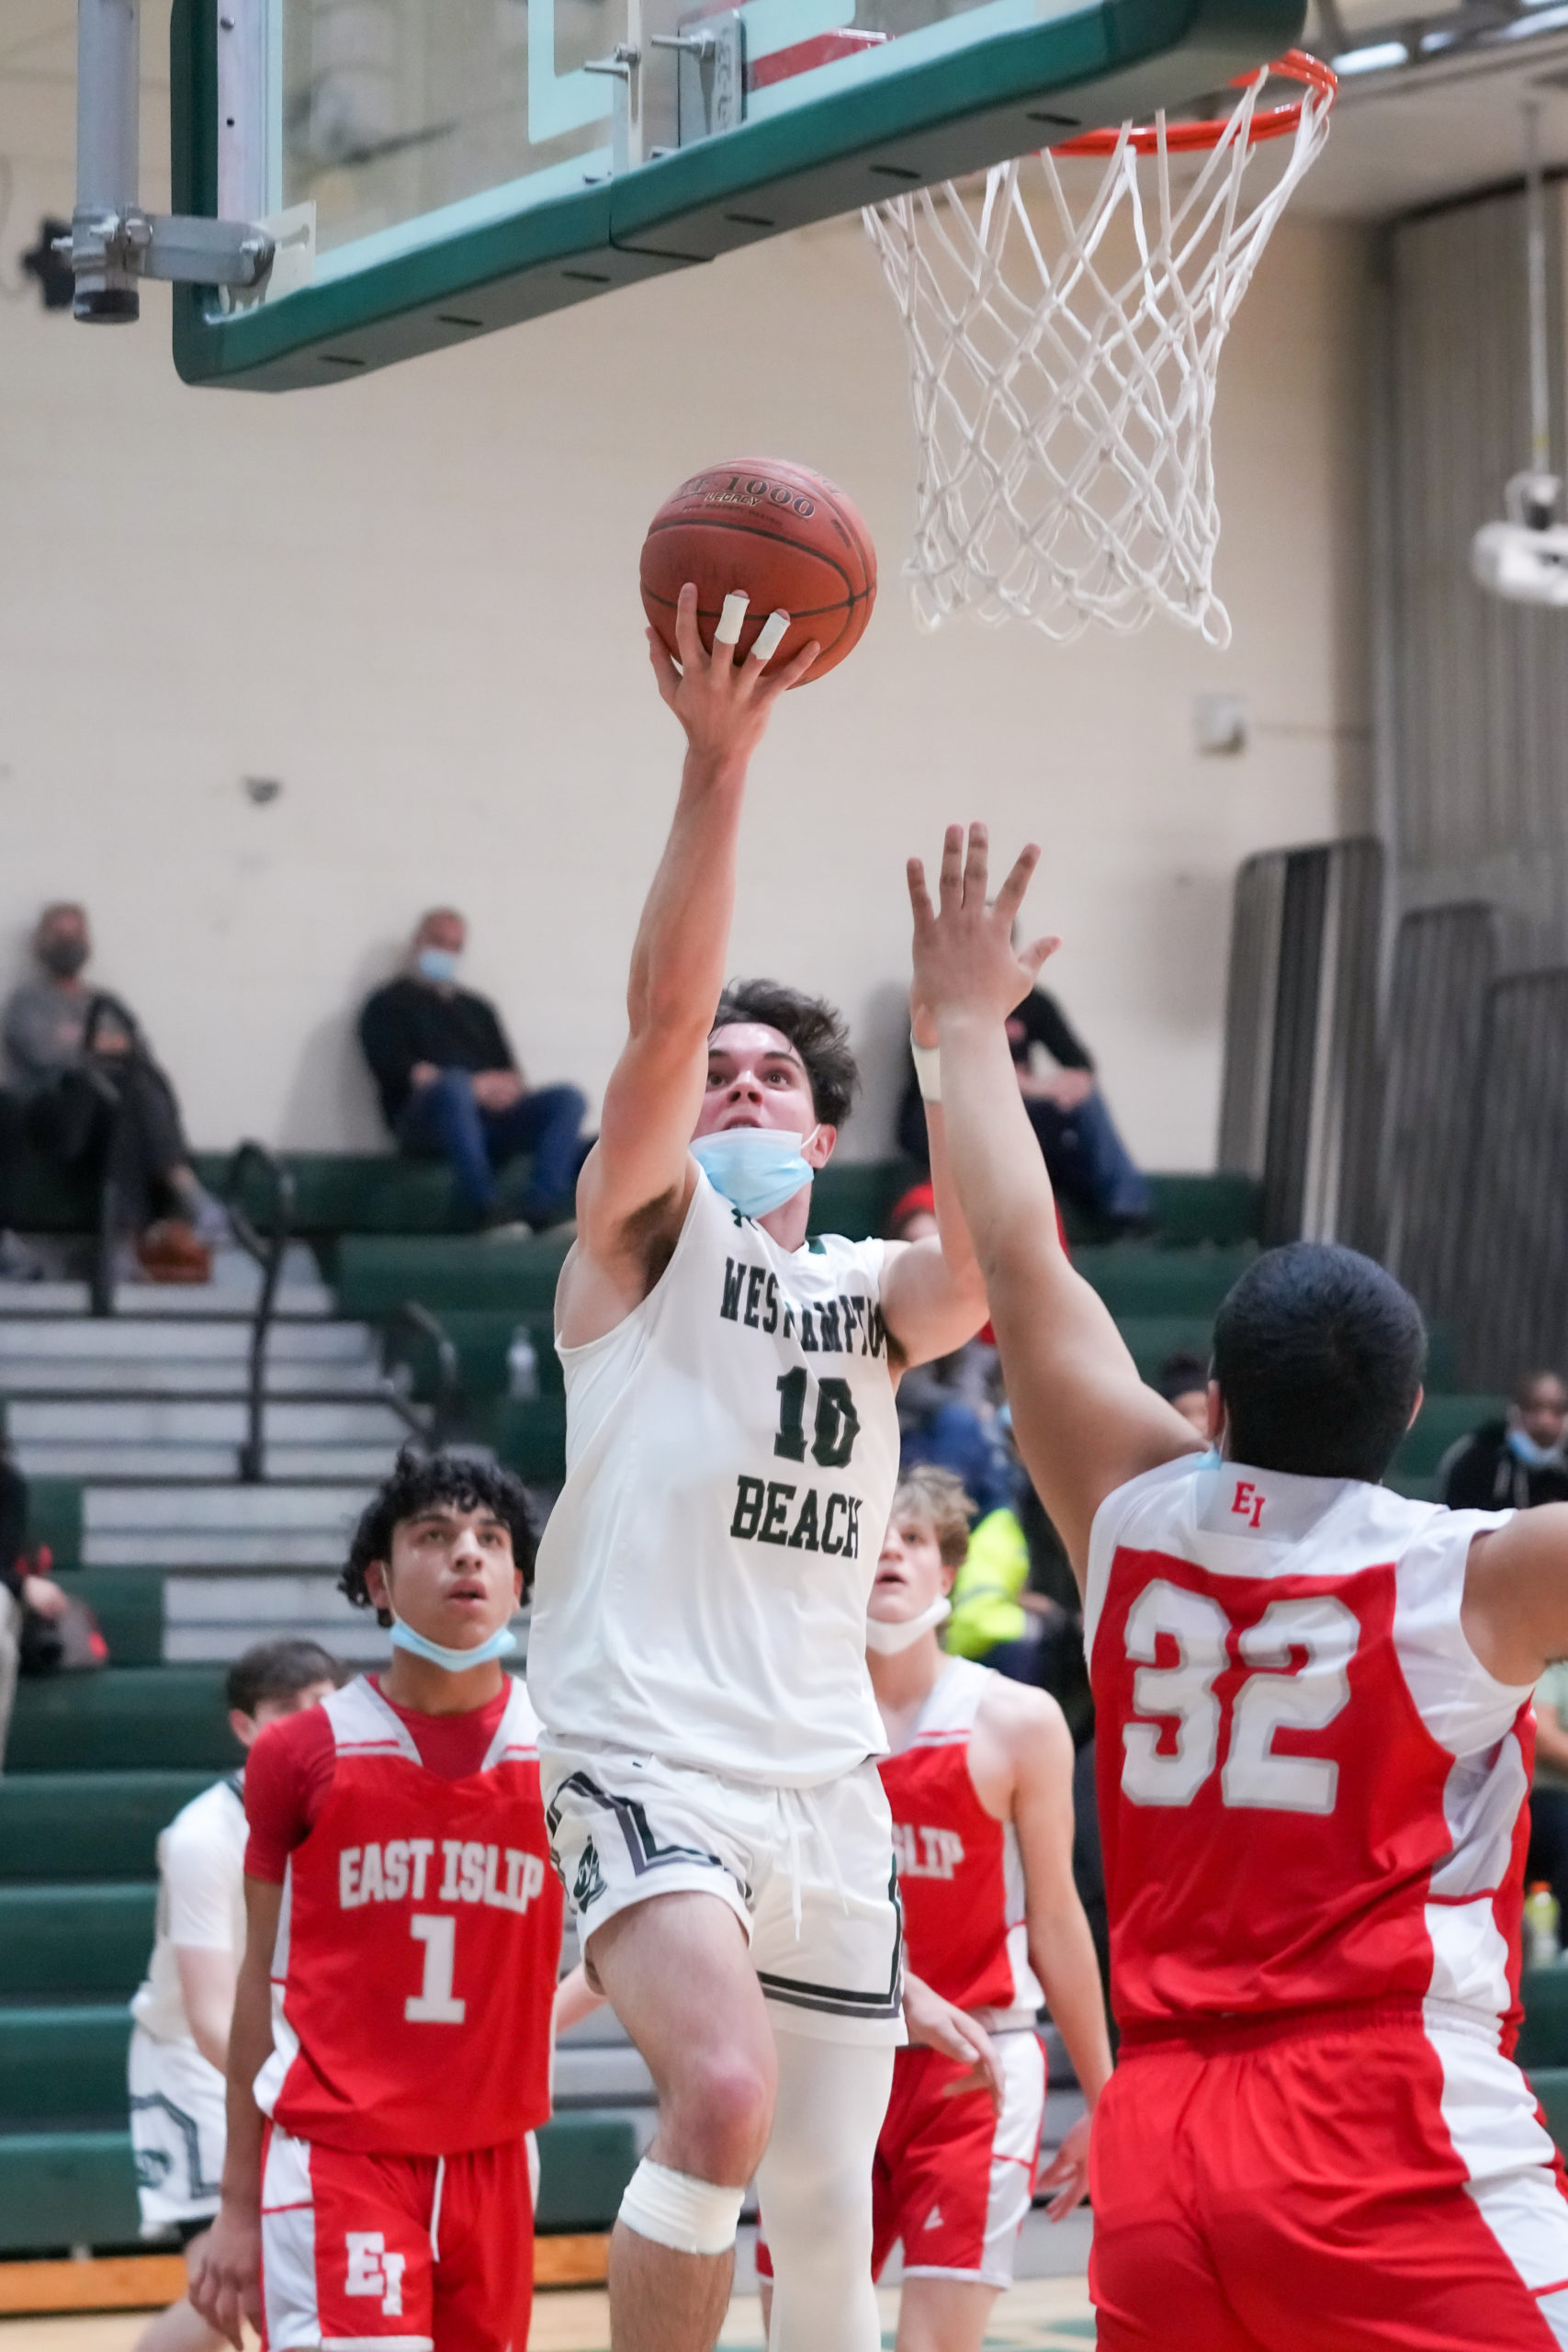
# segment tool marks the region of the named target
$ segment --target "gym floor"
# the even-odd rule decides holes
[[[998,2352],[1082,2352],[1093,2343],[1094,2332],[1085,2278],[1070,2277],[1023,2280],[996,2308],[986,2342]],[[144,2313],[114,2314],[0,2322],[0,2352],[130,2352],[144,2324]],[[558,2290],[542,2293],[536,2302],[529,2352],[605,2352],[609,2340],[607,2301],[602,2291]],[[720,2343],[731,2352],[760,2352],[764,2341],[756,2296],[739,2295],[733,2304]],[[891,2345],[897,2320],[897,2290],[884,2293],[885,2344]]]

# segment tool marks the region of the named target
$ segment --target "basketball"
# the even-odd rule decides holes
[[[711,467],[687,480],[655,514],[640,553],[640,586],[645,612],[669,650],[676,656],[675,615],[680,588],[689,580],[698,587],[698,630],[709,650],[726,596],[732,591],[745,592],[750,602],[736,650],[738,660],[748,655],[771,611],[789,613],[791,626],[767,666],[771,673],[783,667],[814,637],[822,649],[803,683],[813,683],[839,664],[859,641],[870,618],[876,591],[876,557],[867,526],[850,500],[829,479],[806,468],[773,458],[747,458]]]

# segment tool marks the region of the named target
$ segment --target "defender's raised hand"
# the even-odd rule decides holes
[[[735,650],[750,599],[738,590],[727,596],[710,652],[704,648],[697,624],[697,589],[689,582],[680,591],[675,623],[679,665],[651,627],[648,631],[649,656],[661,696],[684,729],[693,753],[717,763],[748,760],[761,737],[776,701],[807,673],[820,649],[814,639],[777,675],[763,674],[790,625],[787,614],[772,614],[745,661],[736,661]]]
[[[964,828],[950,825],[944,835],[937,909],[931,904],[922,861],[913,857],[908,863],[908,880],[914,918],[912,1001],[936,1019],[943,1010],[962,1008],[993,1014],[1000,1021],[1031,991],[1042,966],[1061,942],[1048,935],[1020,950],[1012,944],[1012,927],[1041,853],[1036,843],[1024,847],[993,901],[987,901],[987,832],[983,823],[970,826],[966,851]]]

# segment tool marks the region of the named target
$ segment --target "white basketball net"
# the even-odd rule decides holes
[[[1124,124],[1089,200],[1076,208],[1050,152],[991,168],[977,222],[954,186],[898,197],[863,214],[906,324],[919,456],[915,548],[905,567],[918,616],[928,628],[973,606],[990,623],[1021,616],[1064,642],[1094,619],[1130,633],[1159,608],[1218,648],[1230,640],[1230,619],[1212,583],[1218,523],[1210,431],[1219,351],[1277,218],[1326,138],[1333,92],[1308,85],[1282,167],[1244,211],[1243,182],[1258,150],[1251,133],[1262,75],[1249,85],[1185,188],[1174,187],[1165,116],[1142,138]],[[1101,275],[1102,246],[1125,209],[1138,264],[1119,285]]]

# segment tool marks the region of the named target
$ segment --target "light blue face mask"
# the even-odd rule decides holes
[[[420,949],[416,957],[416,967],[421,976],[433,984],[443,985],[456,981],[461,957],[457,951],[425,945]]]
[[[761,1128],[737,1127],[694,1139],[690,1148],[713,1186],[746,1217],[760,1218],[793,1197],[802,1187],[811,1182],[815,1172],[800,1153],[804,1138],[799,1133]]]
[[[503,1625],[483,1642],[471,1648],[459,1649],[437,1644],[405,1623],[394,1610],[390,1644],[452,1673],[463,1672],[510,1654],[517,1647],[516,1637],[509,1626]]]
[[[1506,1442],[1508,1450],[1521,1464],[1530,1469],[1563,1468],[1563,1455],[1560,1447],[1549,1448],[1541,1446],[1521,1429],[1514,1428],[1508,1430]]]

